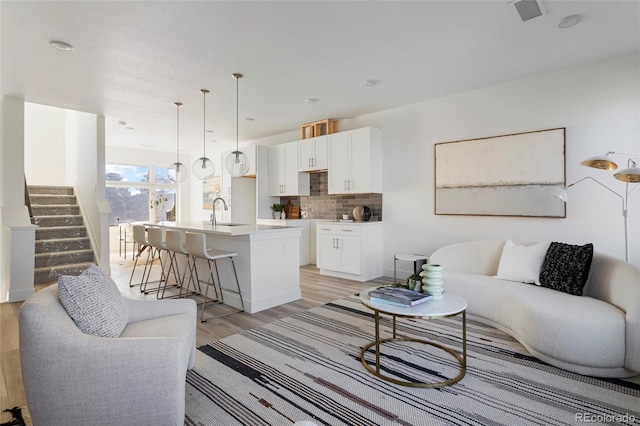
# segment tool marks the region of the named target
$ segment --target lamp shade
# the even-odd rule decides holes
[[[631,168],[624,169],[614,174],[615,178],[621,181],[629,183],[640,183],[640,167],[629,167]]]
[[[183,163],[177,162],[170,165],[168,169],[168,176],[170,180],[174,182],[181,183],[185,181],[188,177],[188,173],[186,167]]]
[[[590,167],[602,170],[614,170],[618,167],[616,163],[611,159],[607,156],[597,156],[586,159],[579,164],[585,166]]]
[[[213,162],[209,158],[205,157],[200,157],[193,163],[192,167],[192,171],[196,178],[202,180],[206,180],[214,176],[215,172],[215,166]]]
[[[238,177],[246,175],[248,173],[250,165],[249,158],[241,151],[237,150],[232,152],[226,157],[225,162],[225,167],[229,174],[234,177]]]
[[[555,198],[560,200],[566,203],[568,201],[568,197],[567,192],[565,187],[554,187],[549,189],[549,191],[551,195]]]

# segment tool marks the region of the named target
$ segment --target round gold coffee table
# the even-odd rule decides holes
[[[369,291],[379,287],[373,287],[360,292],[360,302],[375,312],[375,340],[364,346],[361,351],[361,361],[363,365],[369,372],[382,379],[403,386],[427,388],[437,388],[451,385],[461,380],[466,373],[466,313],[467,303],[465,299],[457,295],[445,294],[441,300],[431,300],[412,307],[403,307],[373,302],[369,298]],[[380,344],[394,341],[403,341],[418,342],[439,348],[452,355],[460,365],[459,374],[452,378],[444,381],[432,383],[402,381],[380,373]],[[398,337],[396,331],[396,318],[431,319],[453,317],[462,313],[462,356],[453,350],[438,343],[431,341],[406,337]],[[380,339],[380,314],[392,315],[393,325],[393,337]],[[367,350],[375,345],[375,369],[366,362],[365,357]]]

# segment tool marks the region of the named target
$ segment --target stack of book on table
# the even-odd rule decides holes
[[[405,288],[397,287],[382,287],[369,291],[369,297],[371,302],[404,307],[412,307],[432,299],[432,295],[427,293],[423,293]]]

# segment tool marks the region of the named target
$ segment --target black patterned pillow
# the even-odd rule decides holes
[[[589,243],[582,246],[568,244],[556,242],[551,242],[543,263],[540,275],[540,282],[541,286],[568,293],[574,295],[581,296],[583,288],[587,280],[593,256],[593,244]]]

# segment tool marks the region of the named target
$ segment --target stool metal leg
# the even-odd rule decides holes
[[[138,246],[138,252],[135,256],[135,259],[133,268],[129,283],[129,286],[132,287],[138,285],[142,286],[146,272],[149,256],[150,246],[146,246],[142,247]],[[139,258],[145,250],[146,252],[147,250],[147,258],[143,272],[140,282],[136,284],[132,284],[132,282],[135,271]]]
[[[243,298],[242,298],[240,286],[234,259],[233,257],[228,257],[231,262],[237,288],[237,292],[230,289],[225,289],[228,291],[233,293],[238,294],[241,304],[241,308],[237,309],[233,311],[222,314],[217,315],[204,319],[204,302],[202,307],[201,316],[201,322],[205,322],[209,319],[219,318],[225,316],[244,311],[245,310]],[[223,296],[224,289],[222,287],[217,264],[216,260],[213,260],[214,266],[216,270],[216,273],[218,284],[220,291],[220,301],[217,303],[224,303]],[[214,283],[214,289],[216,288]]]
[[[166,285],[167,276],[164,269],[164,263],[162,260],[162,253],[163,249],[153,247],[151,261],[144,286],[141,290],[144,294],[148,294],[153,291],[160,292],[163,281]],[[155,258],[156,254],[158,255],[158,259],[160,264],[161,273],[158,282],[158,287],[150,290],[146,290],[148,285],[151,272]]]

